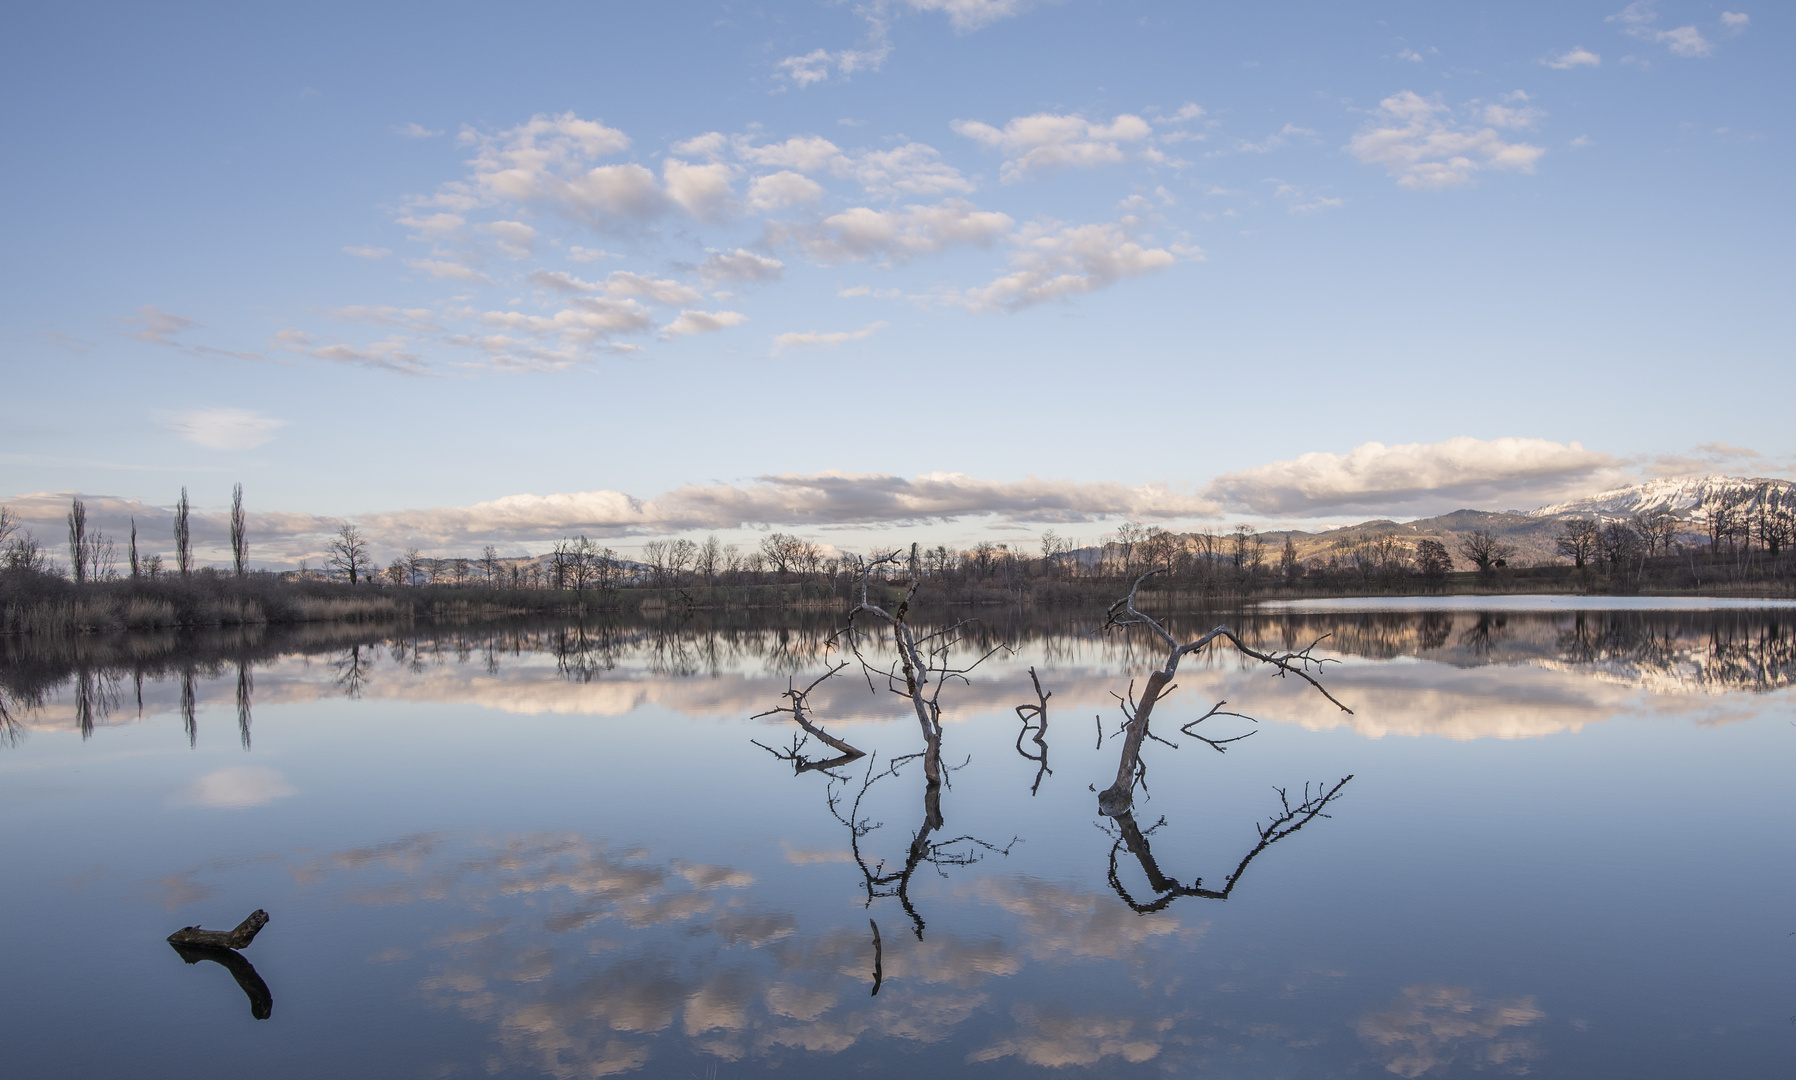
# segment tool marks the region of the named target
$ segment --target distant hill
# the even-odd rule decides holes
[[[1796,487],[1791,481],[1712,475],[1698,478],[1665,478],[1603,492],[1581,499],[1550,505],[1531,512],[1531,516],[1552,517],[1569,514],[1584,515],[1629,515],[1641,512],[1668,511],[1685,518],[1710,499],[1724,494],[1743,497],[1755,507],[1759,491],[1767,489],[1778,492],[1786,502],[1792,498],[1792,489]]]
[[[1359,544],[1392,535],[1409,547],[1425,537],[1443,541],[1459,567],[1464,569],[1458,546],[1461,539],[1473,530],[1485,530],[1518,549],[1511,563],[1523,566],[1557,562],[1554,540],[1567,517],[1587,516],[1607,520],[1625,519],[1636,513],[1666,511],[1687,523],[1688,540],[1694,542],[1702,529],[1695,515],[1706,500],[1723,494],[1743,498],[1749,506],[1756,506],[1761,492],[1769,491],[1786,505],[1796,502],[1796,483],[1784,480],[1713,475],[1697,478],[1659,479],[1529,511],[1489,511],[1466,509],[1405,523],[1377,519],[1318,533],[1290,530],[1259,533],[1268,543],[1268,557],[1275,561],[1286,537],[1290,537],[1300,560],[1326,559],[1331,555],[1342,557]]]

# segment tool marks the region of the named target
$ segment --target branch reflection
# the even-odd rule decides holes
[[[1251,863],[1273,844],[1298,831],[1315,818],[1331,816],[1322,811],[1340,796],[1343,788],[1354,777],[1350,774],[1325,791],[1319,784],[1313,796],[1307,782],[1300,800],[1294,807],[1285,789],[1277,789],[1282,807],[1264,826],[1256,825],[1259,841],[1241,858],[1220,889],[1204,888],[1200,877],[1187,886],[1163,873],[1152,853],[1148,837],[1166,825],[1164,817],[1144,831],[1140,828],[1131,813],[1126,811],[1113,817],[1115,841],[1109,855],[1107,880],[1123,902],[1140,914],[1161,911],[1182,896],[1227,900]],[[1139,862],[1155,898],[1150,901],[1138,900],[1123,884],[1118,870],[1119,854],[1125,847]]]

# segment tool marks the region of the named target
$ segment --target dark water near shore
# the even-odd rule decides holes
[[[1148,640],[1095,636],[1096,617],[993,615],[969,633],[965,654],[1012,644],[945,693],[943,826],[913,845],[927,813],[919,762],[891,763],[922,748],[908,703],[846,672],[813,695],[818,720],[873,756],[802,775],[761,747],[791,746],[792,724],[758,714],[831,663],[827,620],[797,617],[344,632],[328,628],[3,646],[0,694],[13,723],[0,750],[0,899],[10,929],[0,942],[0,1074],[11,1077],[630,1076],[844,1075],[1355,1076],[1789,1076],[1796,1063],[1796,835],[1789,808],[1796,743],[1796,609],[1481,611],[1469,606],[1268,612],[1228,618],[1268,648],[1322,642],[1329,688],[1354,714],[1223,653],[1189,658],[1156,718],[1146,777],[1131,831],[1097,813],[1095,792],[1116,775],[1120,694],[1159,661]],[[235,970],[178,956],[163,938],[189,923],[227,929],[258,907],[273,917]],[[1213,899],[1284,807],[1352,775],[1326,813],[1253,856],[1225,899]],[[1207,735],[1255,734],[1218,754],[1177,731],[1220,699],[1260,722],[1214,717]],[[1019,734],[1033,666],[1051,697],[1043,748]]]

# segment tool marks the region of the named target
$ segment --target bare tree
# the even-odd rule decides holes
[[[1480,574],[1487,577],[1493,574],[1497,567],[1506,564],[1507,559],[1516,553],[1516,546],[1500,540],[1488,530],[1478,529],[1466,534],[1459,543],[1459,553],[1476,567]]]
[[[490,544],[483,547],[480,562],[486,585],[491,587],[499,573],[499,557],[496,547]]]
[[[674,585],[678,586],[680,577],[688,566],[696,564],[699,554],[699,547],[692,540],[680,538],[668,542],[666,548],[666,564]]]
[[[328,544],[329,559],[328,564],[332,570],[348,579],[351,585],[357,584],[372,565],[365,540],[356,526],[345,522]]]
[[[1760,544],[1774,561],[1791,542],[1793,533],[1796,529],[1796,502],[1792,502],[1789,486],[1779,487],[1767,482],[1756,490],[1756,528]]]
[[[1646,544],[1648,558],[1658,550],[1669,556],[1678,531],[1679,523],[1675,515],[1665,510],[1635,513],[1630,522]]]
[[[1615,521],[1604,527],[1600,534],[1600,552],[1609,565],[1611,574],[1619,574],[1625,564],[1636,561],[1641,557],[1644,545],[1630,525],[1622,521]]]
[[[715,535],[711,533],[698,548],[695,565],[695,572],[703,578],[706,584],[714,583],[723,561],[723,547]]]
[[[71,499],[71,508],[67,516],[68,534],[68,542],[71,559],[73,579],[78,586],[85,582],[90,558],[88,537],[86,531],[86,513],[84,504],[79,497]]]
[[[426,576],[426,561],[417,547],[410,547],[405,550],[402,556],[406,577],[406,584],[414,587],[422,584]]]
[[[133,515],[130,521],[129,556],[132,580],[140,578],[141,567],[137,544],[137,534]]]
[[[1578,517],[1565,520],[1555,538],[1555,549],[1558,554],[1572,559],[1580,579],[1587,579],[1588,574],[1587,565],[1596,555],[1601,545],[1601,530],[1596,519]]]
[[[794,535],[779,533],[771,533],[761,541],[760,552],[772,566],[773,571],[780,575],[801,571],[810,563],[817,561],[821,555],[814,545]]]
[[[189,515],[190,509],[187,490],[184,486],[177,504],[174,525],[174,535],[178,570],[183,578],[189,577],[192,569],[191,536]]]
[[[1267,654],[1249,647],[1224,624],[1182,645],[1161,623],[1139,611],[1134,600],[1144,580],[1156,573],[1152,570],[1135,581],[1129,594],[1110,607],[1105,628],[1147,627],[1167,651],[1163,665],[1151,673],[1139,697],[1124,701],[1125,737],[1115,781],[1097,797],[1100,813],[1113,818],[1129,812],[1133,804],[1133,788],[1145,784],[1146,770],[1139,755],[1143,744],[1150,736],[1149,723],[1155,704],[1174,688],[1172,682],[1181,660],[1187,655],[1224,640],[1243,655],[1273,667],[1279,676],[1294,675],[1304,680],[1344,712],[1353,712],[1332,696],[1310,670],[1320,671],[1326,661],[1313,655],[1314,643],[1302,650]],[[1247,735],[1212,740],[1191,730],[1215,715],[1243,715],[1221,711],[1225,702],[1219,702],[1206,713],[1182,727],[1180,731],[1221,751]]]
[[[242,486],[239,482],[233,486],[232,506],[230,514],[230,534],[235,574],[241,578],[247,573],[247,547],[246,516],[243,508],[242,495]]]
[[[1452,570],[1452,561],[1446,546],[1437,539],[1420,539],[1416,549],[1416,570],[1421,576],[1432,584],[1438,585],[1444,581],[1446,574]]]

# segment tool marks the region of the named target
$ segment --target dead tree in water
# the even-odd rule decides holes
[[[1036,794],[1045,776],[1052,775],[1047,763],[1048,746],[1046,740],[1048,721],[1047,704],[1053,693],[1042,690],[1036,671],[1032,666],[1029,671],[1037,699],[1037,703],[1027,703],[1015,706],[1015,711],[1022,723],[1016,741],[1016,747],[1019,754],[1027,760],[1038,763],[1038,771],[1031,789],[1032,796]],[[1026,735],[1037,747],[1035,754],[1025,750],[1022,744]]]
[[[808,695],[820,685],[848,666],[845,660],[829,670],[802,690],[789,682],[789,689],[783,696],[791,702],[790,706],[777,708],[753,715],[750,719],[779,714],[790,714],[805,734],[794,736],[793,745],[788,749],[775,750],[755,740],[751,740],[778,758],[792,762],[796,772],[817,771],[826,772],[864,757],[864,752],[827,732],[810,719]],[[813,736],[839,752],[840,756],[830,759],[813,761],[804,756],[803,752],[807,736]]]
[[[1115,818],[1131,811],[1133,788],[1146,777],[1140,755],[1142,744],[1151,736],[1149,725],[1154,705],[1176,687],[1171,683],[1182,658],[1221,640],[1231,644],[1240,654],[1274,667],[1276,676],[1295,675],[1309,683],[1328,700],[1349,714],[1353,711],[1334,698],[1310,672],[1312,667],[1319,671],[1325,662],[1311,653],[1321,639],[1300,651],[1267,654],[1249,647],[1226,625],[1217,627],[1190,642],[1182,644],[1158,621],[1139,611],[1134,600],[1142,583],[1159,571],[1155,569],[1137,578],[1129,594],[1110,607],[1104,629],[1146,626],[1168,650],[1163,666],[1151,673],[1139,697],[1123,702],[1128,721],[1124,729],[1125,741],[1114,783],[1098,795],[1099,811],[1105,816]],[[1243,715],[1221,712],[1221,702],[1180,730],[1222,752],[1228,744],[1246,736],[1224,739],[1209,739],[1190,730],[1213,715]]]
[[[943,778],[940,760],[941,725],[940,693],[949,681],[969,682],[965,675],[1007,646],[996,646],[963,669],[950,667],[948,657],[965,623],[957,623],[920,636],[908,621],[909,608],[920,583],[914,580],[904,599],[890,612],[869,600],[869,579],[874,570],[883,565],[899,565],[900,554],[894,552],[871,560],[861,567],[861,601],[850,612],[846,637],[870,682],[876,670],[886,677],[889,690],[910,700],[925,740],[924,769],[928,783],[939,786]],[[861,631],[855,621],[864,614],[885,623],[892,633],[898,658],[882,670],[869,664],[859,646]]]

